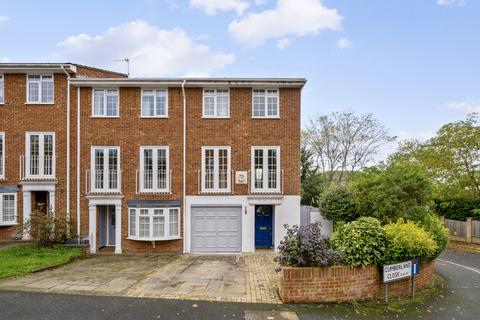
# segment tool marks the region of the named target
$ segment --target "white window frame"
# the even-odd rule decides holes
[[[281,175],[280,177],[281,169],[281,155],[279,146],[251,146],[251,188],[252,192],[265,193],[279,193],[281,189]],[[276,150],[277,157],[276,180],[276,188],[268,188],[268,150]],[[255,168],[255,150],[263,150],[263,169],[262,173],[263,187],[261,188],[255,188],[255,179],[256,175]]]
[[[91,188],[90,190],[95,193],[107,192],[114,193],[121,191],[121,161],[120,146],[91,146],[91,164],[90,168],[91,172],[90,182]],[[104,154],[103,173],[103,188],[96,188],[95,161],[95,150],[103,150]],[[117,169],[116,167],[117,175],[117,188],[110,188],[109,161],[109,150],[117,150]]]
[[[230,89],[226,88],[215,88],[217,89],[209,88],[205,88],[203,89],[202,102],[202,117],[205,118],[214,118],[225,119],[230,118]],[[217,101],[218,95],[218,90],[227,91],[227,105],[228,107],[227,111],[227,115],[218,115],[218,105]],[[206,115],[205,108],[205,103],[206,91],[214,91],[214,115]]]
[[[140,193],[165,193],[170,192],[170,175],[169,146],[140,146],[140,175],[139,179],[140,183]],[[144,183],[144,151],[151,149],[154,151],[152,155],[153,170],[152,175],[152,188],[145,188]],[[158,184],[158,150],[166,150],[166,188],[157,188]]]
[[[36,104],[45,105],[54,104],[55,102],[55,93],[54,74],[27,74],[27,77],[26,82],[27,80],[26,92],[27,104]],[[52,91],[53,89],[52,101],[48,102],[42,102],[42,83],[44,82],[52,82]],[[32,101],[31,102],[29,93],[30,89],[30,85],[33,83],[37,83],[39,92],[38,93],[38,101]],[[41,78],[38,80],[29,80],[30,75],[31,76],[38,76]],[[43,79],[43,77],[51,77],[51,81],[50,79],[47,80]]]
[[[91,117],[94,118],[119,118],[120,116],[120,92],[119,88],[92,88],[92,104]],[[107,92],[110,91],[116,91],[117,101],[117,110],[116,115],[107,115]],[[103,113],[100,115],[96,115],[95,112],[95,91],[103,91]]]
[[[181,212],[180,207],[137,207],[129,207],[128,210],[128,235],[127,239],[131,240],[144,241],[160,241],[181,239],[180,233],[181,225]],[[153,237],[153,219],[155,210],[162,210],[162,214],[164,218],[164,237]],[[149,217],[149,237],[140,237],[140,214],[141,210],[147,210],[149,215],[143,215],[143,217]],[[170,235],[170,210],[176,210],[178,215],[178,227],[176,235]],[[132,224],[131,215],[133,209],[135,212],[135,221],[134,223],[135,229],[133,233],[131,228]]]
[[[55,132],[26,132],[26,140],[25,147],[26,145],[25,162],[25,178],[46,179],[54,179],[56,175],[56,141]],[[30,160],[31,158],[30,149],[31,146],[30,137],[34,135],[38,135],[39,137],[39,167],[38,169],[39,175],[31,174]],[[52,174],[50,175],[45,174],[45,170],[44,161],[40,161],[45,158],[44,145],[44,141],[47,135],[52,135]]]
[[[5,193],[0,193],[0,226],[7,226],[16,225],[17,223],[17,194],[13,192],[9,192]],[[14,197],[14,220],[12,221],[3,221],[3,197],[6,196],[11,196],[13,195]]]
[[[272,119],[276,119],[280,118],[280,90],[277,88],[253,88],[252,91],[252,118],[261,119],[269,118]],[[261,96],[265,97],[265,104],[264,108],[265,114],[264,116],[255,115],[254,110],[254,103],[255,97],[259,97],[257,96]],[[275,115],[268,115],[268,98],[272,98],[270,97],[276,97],[277,99],[277,114]],[[262,95],[256,94],[255,91],[257,90],[263,90],[266,92]],[[276,91],[276,93],[269,93],[269,91]]]
[[[142,89],[141,92],[141,104],[140,117],[143,118],[168,118],[169,110],[169,102],[168,95],[169,97],[168,89],[166,88],[164,89],[159,88],[155,89]],[[143,99],[145,91],[153,91],[154,105],[154,114],[153,116],[145,115],[143,113],[144,108]],[[157,114],[157,92],[164,92],[165,94],[166,99],[165,114],[161,114],[161,115]]]
[[[5,92],[4,88],[5,86],[4,75],[2,74],[0,74],[0,105],[3,105],[5,101]]]
[[[201,177],[201,189],[203,193],[227,193],[231,192],[231,146],[202,146]],[[207,150],[214,150],[214,188],[206,188],[206,175],[205,168],[206,160],[205,158]],[[227,186],[226,188],[219,188],[219,150],[227,150]]]
[[[4,132],[0,132],[1,145],[0,152],[1,152],[0,159],[0,180],[4,180],[6,175],[6,169],[5,158],[6,160],[5,151],[6,147],[5,146],[5,134]]]

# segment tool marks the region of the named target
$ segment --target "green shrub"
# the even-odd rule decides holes
[[[460,220],[465,221],[467,217],[474,217],[480,220],[480,215],[476,209],[480,208],[480,197],[466,196],[456,196],[458,197],[447,198],[443,198],[435,199],[435,211],[441,216],[443,216],[447,219]]]
[[[448,229],[444,226],[442,224],[439,219],[435,214],[431,213],[426,213],[423,217],[423,219],[417,223],[422,229],[428,232],[437,245],[437,250],[434,256],[438,256],[446,247],[448,242]]]
[[[345,254],[345,264],[351,266],[367,266],[373,264],[382,265],[386,242],[386,235],[380,223],[377,219],[370,217],[363,217],[349,223],[338,225],[331,238],[331,244],[333,249],[344,254]]]
[[[350,191],[343,187],[339,188],[332,189],[325,193],[321,199],[320,204],[320,211],[324,217],[335,222],[348,222],[356,220],[358,217],[358,210],[357,206],[355,202],[355,198],[354,193]]]
[[[387,248],[385,252],[385,258],[384,262],[387,264],[400,262],[413,259],[418,259],[423,262],[431,261],[435,258],[438,250],[438,246],[429,233],[418,226],[415,222],[411,221],[406,222],[402,219],[399,219],[396,223],[386,224],[384,228],[387,239]]]

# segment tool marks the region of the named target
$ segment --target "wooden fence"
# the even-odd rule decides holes
[[[442,218],[442,222],[449,231],[449,239],[455,241],[459,241],[467,243],[473,243],[480,244],[480,221],[474,220],[471,218],[467,218],[467,221],[462,221],[447,219]]]

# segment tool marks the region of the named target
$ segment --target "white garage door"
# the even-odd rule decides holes
[[[197,253],[220,252],[241,252],[241,207],[192,207],[192,252]]]

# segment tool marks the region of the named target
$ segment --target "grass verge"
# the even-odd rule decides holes
[[[83,248],[67,248],[60,246],[56,246],[47,248],[36,245],[26,245],[24,246],[17,246],[4,249],[0,249],[0,279],[25,275],[39,269],[52,267],[66,263],[75,258],[85,255]]]

